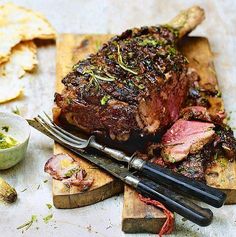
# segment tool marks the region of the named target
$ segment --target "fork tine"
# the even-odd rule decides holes
[[[72,146],[71,143],[65,140],[52,131],[49,127],[48,129],[48,125],[47,127],[37,116],[36,118],[33,119],[40,124],[42,126],[52,135],[59,140],[68,145]]]
[[[42,122],[43,122],[49,127],[56,133],[63,138],[75,144],[80,145],[82,143],[86,143],[87,141],[88,140],[83,140],[71,138],[71,137],[66,135],[66,134],[63,133],[59,130],[53,125],[52,125],[49,123],[43,118],[39,115],[38,114],[38,118],[40,118]]]
[[[81,141],[85,142],[88,140],[81,138],[80,138],[70,133],[63,129],[59,126],[53,122],[53,121],[50,117],[45,111],[44,113],[45,115],[52,125],[62,132],[63,133],[68,136],[74,139],[75,140],[79,141],[80,143]]]
[[[44,121],[41,116],[39,116],[35,118],[36,121],[45,128],[48,132],[59,140],[68,145],[74,148],[80,149],[85,148],[86,148],[89,142],[90,141],[86,142],[79,143],[74,141],[70,138],[63,134],[63,137],[60,132],[59,132],[51,126],[44,122]]]

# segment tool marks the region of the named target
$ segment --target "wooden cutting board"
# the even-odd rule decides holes
[[[54,205],[59,208],[69,208],[82,206],[91,204],[102,200],[122,191],[122,185],[120,182],[89,164],[80,158],[73,156],[80,161],[82,167],[86,169],[89,175],[93,175],[95,179],[95,183],[89,191],[80,194],[75,187],[68,191],[60,181],[53,181],[53,195]],[[60,92],[63,87],[61,80],[71,69],[74,63],[83,58],[96,51],[102,43],[107,41],[112,35],[82,35],[64,34],[58,36],[57,47],[57,70],[56,91]],[[122,218],[122,229],[126,232],[134,233],[139,232],[146,232],[157,233],[166,219],[165,215],[158,209],[147,205],[141,202],[138,197],[136,192],[129,187],[125,187],[124,196],[124,202]],[[186,55],[190,62],[190,66],[194,67],[200,75],[201,79],[201,83],[206,83],[210,81],[217,85],[216,75],[213,63],[213,55],[210,49],[209,43],[206,38],[194,37],[187,37],[182,43],[180,47],[182,52]],[[218,163],[208,171],[206,178],[209,185],[216,187],[225,191],[228,195],[227,204],[236,203],[236,166],[235,162],[231,163],[222,157],[219,163]],[[223,109],[223,102],[221,98],[210,98],[213,110]],[[63,152],[70,152],[56,143],[54,150],[55,154]]]

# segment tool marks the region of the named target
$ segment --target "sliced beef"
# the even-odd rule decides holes
[[[62,93],[55,95],[55,101],[58,107],[61,108],[61,117],[69,123],[90,134],[94,133],[109,137],[114,140],[123,141],[127,141],[133,134],[137,134],[142,137],[146,135],[157,135],[159,131],[173,123],[178,118],[181,107],[187,95],[189,77],[186,58],[177,50],[176,45],[177,40],[197,26],[204,18],[204,12],[198,7],[194,7],[189,9],[171,22],[171,25],[136,28],[126,31],[120,35],[113,38],[101,48],[98,52],[79,62],[73,67],[73,71],[66,76],[62,81],[65,87]],[[180,25],[180,19],[185,19],[184,24]]]
[[[202,149],[204,145],[205,145],[214,139],[215,130],[214,132],[213,128],[215,127],[214,124],[210,123],[194,121],[188,121],[181,119],[176,121],[172,127],[165,133],[162,139],[162,146],[163,144],[162,152],[162,156],[166,162],[172,162],[170,163],[178,162],[186,158],[188,154],[192,154],[196,153]]]
[[[44,169],[44,171],[51,175],[54,179],[59,180],[61,180],[65,185],[69,186],[73,185],[79,187],[80,191],[84,191],[90,188],[93,182],[93,178],[91,177],[86,177],[87,175],[86,171],[80,167],[79,163],[72,158],[66,154],[59,154],[51,157],[46,163]]]

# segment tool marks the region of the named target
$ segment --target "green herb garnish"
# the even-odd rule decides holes
[[[189,59],[188,61],[187,57],[184,56],[184,59],[185,63],[189,63]]]
[[[51,209],[52,207],[52,205],[51,204],[47,204],[45,205],[49,208],[47,209]]]
[[[111,77],[106,77],[99,75],[95,74],[92,70],[85,70],[84,69],[83,74],[88,74],[94,79],[105,81],[106,81],[110,82],[115,80],[115,78],[110,76]]]
[[[45,183],[46,183],[49,181],[47,180],[42,181]]]
[[[105,105],[109,100],[111,97],[110,95],[105,95],[105,97],[104,95],[100,101],[101,105]]]
[[[173,47],[169,47],[168,50],[167,50],[169,55],[172,56],[173,56],[177,54],[177,50]]]
[[[66,98],[66,101],[68,105],[71,105],[73,103],[73,99],[69,98]]]
[[[121,68],[135,75],[139,74],[126,66],[128,65],[125,65],[124,61],[123,63],[122,55],[120,51],[120,47],[121,46],[117,45],[118,60],[118,63]]]
[[[217,97],[221,98],[222,96],[222,95],[221,91],[218,91],[216,95],[216,97]]]
[[[140,84],[136,86],[138,87],[138,88],[142,90],[146,87],[142,84]]]
[[[12,112],[15,114],[20,115],[20,111],[18,107],[16,105],[16,107],[12,109]]]
[[[175,28],[174,28],[171,26],[167,24],[166,24],[162,26],[168,29],[168,30],[172,32],[175,36],[176,37],[180,36],[179,35],[179,30]]]
[[[67,171],[64,175],[64,176],[69,178],[74,174],[79,172],[80,170],[81,169],[76,167],[74,168],[73,168]]]
[[[27,230],[31,227],[34,222],[37,222],[37,216],[36,215],[32,215],[31,220],[29,221],[24,224],[20,225],[21,226],[17,227],[17,229],[21,229],[25,228],[25,230]]]
[[[3,126],[2,129],[3,131],[8,132],[9,130],[9,126]]]
[[[53,214],[49,214],[49,215],[43,218],[43,219],[46,224],[53,218]]]
[[[96,51],[98,51],[101,47],[102,46],[102,42],[98,40],[96,40],[95,43]]]
[[[161,40],[149,39],[144,39],[143,41],[139,42],[138,41],[138,45],[143,46],[148,46],[148,45],[156,47],[157,46],[161,46],[165,44],[165,42]]]
[[[218,158],[218,154],[217,152],[214,156],[214,160],[217,160]]]

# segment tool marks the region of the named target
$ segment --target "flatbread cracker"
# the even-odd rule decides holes
[[[24,41],[18,44],[12,49],[10,57],[8,61],[0,65],[0,85],[1,83],[1,78],[5,77],[9,78],[11,77],[22,78],[26,72],[29,72],[33,70],[37,64],[38,63],[36,55],[37,55],[37,48],[33,41]]]
[[[0,43],[1,41],[0,48],[0,64],[4,62],[8,61],[12,48],[21,41],[30,40],[37,38],[42,39],[55,39],[56,35],[55,31],[43,15],[39,13],[16,5],[11,3],[8,3],[0,6]]]
[[[10,101],[19,97],[23,95],[24,80],[18,80],[25,75],[25,73],[33,70],[37,64],[37,60],[36,56],[37,50],[36,46],[33,41],[23,41],[18,44],[12,49],[10,57],[8,61],[0,65],[0,104]]]
[[[12,77],[13,78],[0,78],[0,104],[5,103],[12,100],[17,98],[23,95],[23,87],[21,81],[16,78]]]

